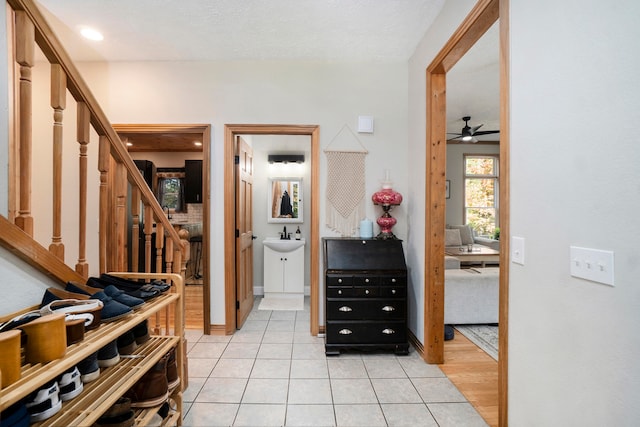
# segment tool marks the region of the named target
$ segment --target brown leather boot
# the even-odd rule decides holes
[[[180,379],[178,374],[178,370],[176,360],[176,349],[174,348],[167,353],[167,372],[168,388],[171,393],[180,385]]]
[[[0,333],[0,371],[2,374],[0,390],[12,384],[21,378],[21,374],[20,351],[21,331],[17,330],[13,330]]]
[[[131,407],[138,408],[142,408],[151,407],[159,405],[168,398],[167,364],[168,353],[156,363],[124,396],[131,399]]]

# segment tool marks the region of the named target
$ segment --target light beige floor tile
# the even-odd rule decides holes
[[[292,359],[326,359],[324,344],[314,344],[294,343],[293,348],[293,352]]]
[[[254,364],[254,359],[220,359],[218,363],[213,370],[211,374],[211,378],[249,378],[251,372]]]
[[[262,343],[258,352],[257,357],[259,359],[291,359],[292,352],[292,348],[293,344],[284,344]]]
[[[238,410],[239,404],[200,403],[197,402],[192,404],[183,421],[183,426],[196,427],[207,427],[230,426],[233,424],[236,414]]]
[[[199,340],[198,342],[205,343],[226,343],[230,342],[230,341],[233,336],[229,335],[202,335]]]
[[[425,403],[441,403],[462,402],[466,402],[465,398],[448,378],[412,378],[411,380],[420,395]]]
[[[418,404],[382,404],[382,410],[389,427],[405,427],[409,426],[432,427],[438,427],[438,425],[424,403],[420,403]]]
[[[329,379],[290,379],[289,386],[288,404],[332,404],[332,399]]]
[[[219,358],[222,354],[227,346],[227,343],[196,343],[193,347],[188,353],[188,358]]]
[[[362,404],[379,403],[377,398],[370,380],[368,379],[331,379],[331,387],[334,404]]]
[[[266,331],[294,331],[295,320],[270,320],[267,326]]]
[[[425,363],[421,358],[398,358],[398,361],[404,370],[407,375],[412,378],[427,377],[445,377],[445,375],[440,369],[437,365],[433,365]]]
[[[233,336],[230,341],[232,343],[259,343],[263,340],[264,331],[244,330],[237,331]]]
[[[330,377],[333,379],[336,378],[368,378],[364,363],[362,359],[346,359],[341,356],[338,358],[331,358],[327,359]]]
[[[337,425],[341,427],[370,427],[387,426],[383,413],[379,405],[375,404],[369,404],[365,405],[335,405],[335,410]]]
[[[184,335],[187,340],[190,341],[195,342],[193,343],[198,342],[199,339],[205,336],[202,331],[203,330],[197,329],[185,329],[184,331]]]
[[[381,404],[388,403],[424,403],[412,383],[407,377],[402,379],[371,379],[378,400]]]
[[[256,303],[254,303],[254,307],[247,318],[247,321],[260,320],[267,321],[270,319],[272,312],[271,310],[259,310],[258,308],[260,303],[259,301]]]
[[[281,344],[281,343],[288,344],[293,344],[294,333],[290,331],[266,331],[262,339],[262,343],[268,343]]]
[[[443,403],[427,404],[428,407],[440,427],[487,427],[486,423],[471,404],[464,402],[466,403]]]
[[[363,358],[363,359],[369,378],[407,378],[407,375],[397,359],[390,356],[386,358]]]
[[[320,344],[324,345],[324,338],[311,335],[309,330],[301,330],[303,331],[296,330],[294,333],[294,343]]]
[[[266,329],[268,322],[268,320],[246,320],[242,326],[241,330],[248,331],[260,331],[264,332]]]
[[[198,402],[227,403],[240,403],[248,380],[247,379],[225,378],[208,378],[194,401]]]
[[[189,378],[206,378],[210,375],[216,364],[219,359],[199,358],[188,358],[188,372]]]
[[[296,319],[296,314],[297,312],[293,310],[273,310],[270,319],[270,321],[279,320],[284,320],[295,321]]]
[[[287,426],[298,427],[330,427],[336,425],[333,405],[287,405],[286,424]]]
[[[244,395],[242,399],[242,403],[251,403],[255,404],[266,403],[268,404],[287,403],[288,386],[288,379],[265,379],[251,378],[248,382]]]
[[[254,359],[256,356],[259,349],[260,343],[229,343],[227,347],[221,357],[222,358],[229,358],[236,359],[247,358]]]
[[[206,381],[206,378],[189,378],[189,384],[187,389],[183,393],[183,402],[193,402],[196,398],[201,389]]]
[[[327,360],[303,360],[295,359],[291,361],[291,369],[290,378],[328,378]]]
[[[291,364],[291,360],[277,359],[256,359],[251,374],[251,378],[283,378],[287,379],[289,376]]]
[[[241,404],[235,422],[233,426],[259,427],[278,426],[283,426],[285,421],[286,405],[270,404]]]

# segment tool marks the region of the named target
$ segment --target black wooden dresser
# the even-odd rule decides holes
[[[325,348],[326,355],[338,355],[342,349],[377,350],[394,350],[396,354],[408,354],[407,323],[407,270],[401,241],[351,238],[323,238],[323,244],[325,275],[325,317],[326,321]]]

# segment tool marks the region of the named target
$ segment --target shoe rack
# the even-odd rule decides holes
[[[86,332],[83,340],[67,347],[65,356],[44,364],[25,365],[21,367],[21,379],[0,391],[0,411],[23,399],[46,383],[54,379],[89,356],[145,320],[173,305],[175,333],[170,335],[166,329],[162,335],[154,335],[154,322],[149,320],[149,331],[152,335],[149,341],[138,347],[132,355],[122,356],[120,362],[114,366],[102,369],[98,379],[83,385],[83,392],[73,399],[63,403],[62,409],[50,418],[31,426],[91,426],[127,391],[172,348],[176,347],[176,362],[181,383],[170,396],[176,402],[177,411],[164,419],[164,425],[182,425],[182,389],[184,382],[184,348],[182,340],[183,328],[183,297],[184,285],[182,276],[174,274],[136,273],[109,273],[122,277],[137,279],[163,280],[172,282],[171,290],[145,303],[142,307],[131,314],[117,321],[101,324],[99,328]],[[135,410],[135,426],[147,425],[159,407]],[[5,320],[35,308],[32,308],[6,316]]]

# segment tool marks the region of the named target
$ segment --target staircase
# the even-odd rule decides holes
[[[172,226],[98,103],[34,1],[30,0],[7,0],[10,81],[8,212],[7,216],[0,215],[0,244],[62,286],[68,281],[85,282],[88,277],[107,272],[148,272],[185,274],[188,252],[187,232],[178,233]],[[49,91],[50,105],[36,105],[33,100],[36,93],[42,98],[42,87]],[[44,110],[52,119],[42,120],[40,112]]]

